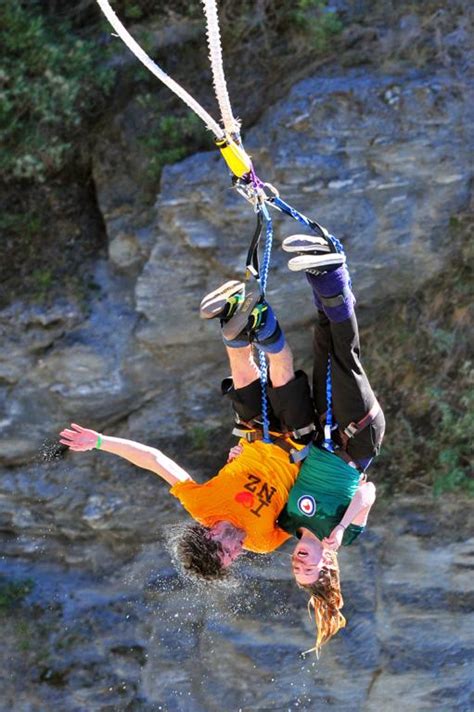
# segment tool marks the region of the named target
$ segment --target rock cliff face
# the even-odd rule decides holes
[[[141,171],[127,111],[115,118],[113,143],[104,135],[94,169],[99,203],[109,236],[108,259],[97,260],[94,277],[101,290],[91,307],[64,301],[47,308],[27,308],[17,303],[0,313],[1,492],[0,521],[3,554],[0,575],[34,580],[35,588],[25,604],[5,619],[3,710],[36,711],[174,710],[193,711],[288,709],[396,710],[402,701],[406,710],[470,710],[469,662],[472,658],[472,540],[451,525],[461,511],[452,503],[434,503],[419,499],[382,505],[362,544],[341,556],[348,627],[327,647],[320,661],[298,655],[311,646],[313,631],[304,609],[304,596],[293,587],[288,570],[288,549],[268,561],[245,559],[236,587],[214,592],[195,590],[175,577],[164,543],[168,525],[184,516],[156,479],[97,453],[44,463],[37,458],[42,442],[71,420],[165,447],[202,480],[218,467],[227,444],[229,413],[218,397],[218,382],[227,372],[215,324],[200,323],[196,309],[202,295],[223,280],[240,275],[253,226],[252,209],[231,190],[223,163],[215,152],[196,155],[165,170],[154,211],[142,208],[135,177]],[[327,226],[345,242],[363,322],[380,319],[388,296],[404,298],[442,270],[452,247],[446,237],[450,217],[466,207],[473,173],[470,82],[454,68],[447,70],[412,70],[393,76],[365,69],[309,78],[297,84],[286,98],[270,108],[244,139],[261,177],[278,187],[284,199]],[[276,241],[268,293],[303,362],[308,362],[312,307],[303,277],[289,273],[278,243],[299,226],[275,214]],[[202,454],[196,440],[212,432],[211,454]]]
[[[0,355],[0,370],[8,397],[0,462],[14,464],[27,461],[45,433],[46,422],[52,429],[72,416],[102,424],[120,419],[171,389],[174,393],[165,420],[182,424],[197,398],[188,383],[201,384],[223,364],[215,323],[201,323],[195,314],[202,295],[227,278],[241,275],[254,220],[251,208],[230,189],[223,161],[215,152],[197,155],[165,170],[153,218],[132,206],[138,196],[127,173],[117,173],[117,143],[109,152],[100,153],[96,175],[99,203],[106,222],[110,242],[108,262],[97,263],[95,278],[102,291],[86,319],[68,304],[20,315],[21,335],[11,308],[0,315],[4,334]],[[345,242],[363,320],[376,317],[388,296],[406,297],[440,270],[449,258],[451,245],[446,237],[450,217],[467,207],[473,168],[470,159],[474,141],[469,125],[470,88],[467,80],[444,73],[411,72],[395,78],[373,72],[352,71],[340,76],[310,78],[296,85],[287,99],[269,108],[259,125],[248,133],[245,142],[262,177],[278,187],[286,201],[326,225]],[[297,223],[275,216],[277,238],[267,293],[288,332],[310,321],[313,309],[304,278],[288,272],[279,239],[299,229]],[[220,408],[214,400],[211,410]],[[124,153],[134,146],[124,145]]]
[[[23,494],[12,528],[19,536],[7,545],[0,571],[36,581],[28,605],[4,618],[2,710],[37,712],[47,709],[82,711],[124,710],[202,712],[303,709],[310,711],[322,706],[339,711],[397,711],[402,696],[407,711],[444,710],[468,711],[472,707],[473,539],[465,540],[466,526],[453,531],[453,521],[460,518],[460,506],[417,499],[400,499],[392,506],[379,506],[370,529],[357,547],[340,555],[347,627],[325,648],[319,661],[312,655],[300,655],[313,644],[314,628],[306,612],[305,597],[289,579],[289,544],[272,557],[243,557],[234,583],[219,589],[199,588],[179,580],[170,565],[165,545],[169,523],[179,518],[177,508],[159,499],[159,484],[139,473],[127,473],[103,472],[94,494],[74,491],[74,505],[68,493],[41,492],[42,505]],[[66,469],[63,463],[52,466],[49,479],[63,483]],[[81,483],[89,464],[66,468]]]

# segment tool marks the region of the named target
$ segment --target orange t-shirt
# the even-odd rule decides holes
[[[245,549],[259,553],[267,553],[277,548],[291,536],[276,526],[275,521],[288,500],[289,492],[294,483],[299,471],[299,465],[290,462],[288,453],[278,446],[258,441],[250,443],[242,439],[243,452],[235,459],[223,467],[214,478],[203,484],[186,481],[175,484],[170,491],[177,498],[192,517],[205,526],[210,527],[220,521],[227,521],[244,530],[246,535],[243,545]]]

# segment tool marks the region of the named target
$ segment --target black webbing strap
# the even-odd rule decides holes
[[[271,443],[279,447],[286,452],[293,463],[297,463],[303,460],[308,455],[310,444],[305,446],[300,449],[296,448],[284,435],[271,440]],[[263,432],[260,430],[248,430],[236,427],[232,431],[233,435],[246,439],[250,443],[260,440],[263,440]],[[308,428],[301,429],[310,432],[314,429],[314,426],[308,426]],[[292,433],[287,434],[292,436]]]
[[[352,293],[349,287],[344,287],[341,293],[331,297],[320,297],[322,304],[328,307],[336,307],[341,305],[345,303],[346,298]]]
[[[352,438],[363,430],[374,421],[381,409],[381,407],[377,400],[368,412],[363,418],[356,422],[352,422],[347,425],[343,432],[344,435],[348,438]]]
[[[332,453],[341,459],[347,464],[362,473],[363,469],[351,458],[345,450],[341,449],[335,449],[333,453]]]
[[[250,272],[255,278],[259,278],[258,248],[263,228],[263,219],[261,210],[257,210],[257,225],[248,250],[246,261],[246,270]]]
[[[288,454],[291,461],[295,464],[303,460],[308,455],[309,449],[309,445],[307,445],[301,449],[296,448],[289,442],[283,437],[277,439],[271,442],[276,445],[282,449]]]

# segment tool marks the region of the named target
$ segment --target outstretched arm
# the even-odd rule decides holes
[[[365,526],[370,510],[376,499],[376,488],[372,482],[367,482],[359,486],[346,511],[340,522],[332,531],[330,535],[323,540],[323,544],[328,548],[336,551],[341,545],[345,530],[351,523],[361,526]]]
[[[172,460],[159,450],[134,441],[104,435],[73,423],[70,429],[63,430],[60,434],[60,442],[76,452],[84,452],[98,447],[103,451],[119,456],[137,466],[153,472],[161,477],[172,486],[178,482],[192,481],[190,475]]]

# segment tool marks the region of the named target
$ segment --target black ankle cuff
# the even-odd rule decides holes
[[[296,430],[304,428],[315,422],[315,413],[307,376],[304,371],[299,370],[295,374],[295,378],[283,386],[277,387],[267,386],[268,397],[276,417],[285,425],[288,430]]]

